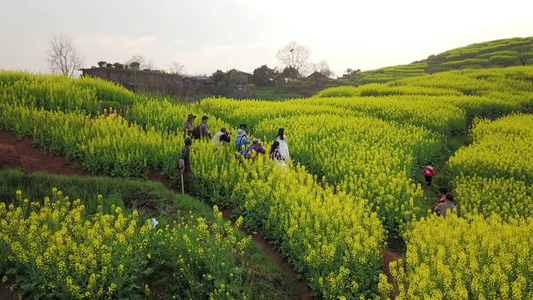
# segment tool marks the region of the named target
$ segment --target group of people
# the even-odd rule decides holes
[[[252,145],[248,147],[247,145],[250,144],[250,140],[247,136],[247,134],[244,128],[240,128],[237,132],[236,138],[235,139],[236,151],[243,155],[246,159],[252,157],[253,152],[260,154],[266,154],[266,151],[259,139],[255,138],[251,141]],[[284,133],[284,128],[279,128],[278,132],[275,138],[275,140],[272,144],[269,153],[269,158],[278,162],[278,164],[284,164],[289,162],[290,156],[287,141],[287,137]]]
[[[223,145],[231,142],[231,133],[224,127],[212,136],[207,124],[209,119],[207,116],[203,116],[201,121],[195,128],[194,121],[197,117],[193,114],[189,114],[186,121],[183,124],[183,134],[185,138],[185,145],[180,152],[179,162],[178,167],[181,173],[182,185],[182,192],[184,192],[190,181],[190,175],[191,171],[189,154],[193,139],[197,139]],[[266,154],[266,151],[259,139],[255,138],[251,140],[247,135],[244,123],[237,132],[235,139],[235,150],[245,158],[248,159],[253,158],[257,155],[262,154]],[[279,128],[278,132],[271,146],[269,154],[269,158],[284,166],[289,162],[290,157],[287,140],[287,136],[285,135],[284,128]]]
[[[457,213],[456,207],[454,203],[454,195],[448,191],[445,187],[440,187],[438,190],[439,196],[439,200],[435,204],[433,208],[433,212],[440,216],[446,217],[447,211],[449,211],[452,213]],[[426,188],[431,189],[432,179],[435,175],[435,171],[433,167],[431,162],[428,162],[427,166],[423,169],[422,173],[425,177],[426,183]]]
[[[201,122],[195,128],[194,121],[197,117],[193,114],[189,114],[186,121],[183,124],[183,133],[185,137],[218,143],[222,144],[231,142],[231,133],[225,128],[223,128],[212,136],[207,124],[209,119],[208,116],[203,116]],[[253,150],[254,152],[262,154],[266,154],[266,151],[259,139],[250,140],[247,136],[244,124],[237,132],[235,139],[236,151],[243,155],[246,158],[250,158]],[[287,141],[287,137],[284,133],[284,128],[280,128],[274,142],[271,147],[269,154],[270,158],[279,162],[280,163],[288,163],[290,156]],[[251,142],[252,146],[248,146]]]
[[[231,133],[226,128],[222,128],[219,132],[215,133],[212,137],[207,125],[208,120],[208,116],[203,116],[200,124],[196,128],[193,123],[196,117],[194,114],[189,114],[187,119],[183,125],[183,129],[185,140],[185,147],[181,150],[179,160],[179,168],[182,175],[182,187],[188,185],[191,170],[190,165],[189,148],[192,144],[192,138],[218,143],[222,145],[231,142]],[[235,139],[235,150],[247,159],[254,157],[257,154],[266,154],[266,151],[259,139],[255,138],[250,140],[243,125],[237,132]],[[287,141],[287,137],[284,132],[284,128],[279,128],[278,132],[271,146],[269,154],[269,158],[275,161],[279,164],[284,165],[289,162],[290,156]],[[439,199],[433,208],[433,212],[441,216],[445,217],[448,210],[453,213],[456,213],[456,208],[453,202],[454,198],[453,194],[448,192],[447,188],[439,187]],[[421,173],[425,176],[427,189],[430,189],[435,172],[430,161]],[[247,146],[251,143],[253,145]]]

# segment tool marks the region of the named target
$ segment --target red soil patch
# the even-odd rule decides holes
[[[165,187],[170,188],[174,187],[173,186],[173,181],[169,178],[162,175],[161,174],[160,172],[153,170],[149,170],[147,175],[150,180],[162,183]],[[182,192],[180,191],[175,191],[180,193]]]
[[[383,261],[383,271],[387,277],[389,283],[393,284],[394,280],[391,273],[389,266],[390,263],[397,260],[402,259],[403,263],[403,267],[405,268],[405,260],[400,254],[393,252],[389,249],[385,247],[382,251]],[[389,295],[389,297],[393,300],[395,299],[395,295]]]
[[[33,147],[31,138],[23,138],[22,140],[18,140],[13,133],[2,130],[0,130],[0,169],[16,169],[25,172],[43,172],[60,175],[75,176],[87,176],[85,172],[80,167],[76,167],[66,161],[63,157],[53,156],[50,154]]]

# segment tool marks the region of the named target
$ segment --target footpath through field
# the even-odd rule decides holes
[[[14,134],[0,129],[0,169],[14,169],[26,172],[41,172],[58,175],[75,176],[88,176],[82,169],[81,165],[67,163],[63,157],[53,156],[49,153],[45,152],[33,147],[31,138],[27,137],[19,141]],[[264,237],[261,230],[257,230],[255,234],[252,234],[252,239],[272,261],[279,265],[286,273],[289,276],[295,279],[298,284],[299,299],[311,299],[311,294],[307,285],[301,281],[296,279],[297,275],[291,264],[284,260],[284,255],[278,251],[274,249]],[[385,247],[383,250],[383,270],[389,279],[389,282],[392,282],[391,272],[388,268],[389,263],[403,257]],[[152,171],[147,175],[151,180],[160,182],[170,188],[172,184],[171,180],[162,176],[157,172]],[[227,209],[222,211],[225,219],[229,219],[232,215],[232,211]]]
[[[89,176],[82,170],[82,166],[68,163],[63,157],[53,156],[50,154],[32,146],[32,139],[28,137],[18,140],[14,134],[0,129],[0,169],[13,169],[25,172],[42,172],[56,175],[75,176]],[[298,299],[304,300],[311,299],[311,295],[310,290],[306,284],[297,278],[297,274],[294,270],[291,264],[286,261],[281,253],[273,248],[264,237],[261,230],[258,230],[256,234],[252,234],[252,241],[257,244],[268,258],[281,267],[284,272],[297,283]],[[171,180],[162,176],[157,172],[149,172],[149,176],[150,180],[157,181],[170,188],[172,184]],[[222,210],[225,219],[229,219],[232,214],[231,210]],[[4,299],[6,295],[0,290],[0,299]],[[7,288],[5,293],[10,293]]]

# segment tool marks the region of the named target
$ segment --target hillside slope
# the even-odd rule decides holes
[[[518,38],[502,39],[480,43],[476,43],[463,47],[448,50],[436,55],[431,55],[426,59],[414,62],[410,64],[386,67],[374,70],[359,72],[341,77],[337,80],[347,85],[361,85],[369,83],[381,83],[408,77],[419,76],[445,71],[463,69],[500,68],[514,66],[533,65],[533,37],[527,37],[523,38],[517,37]]]

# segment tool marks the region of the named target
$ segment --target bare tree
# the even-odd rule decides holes
[[[50,39],[49,44],[49,48],[47,52],[50,69],[53,73],[61,73],[68,76],[73,76],[75,71],[79,69],[83,65],[84,58],[74,44],[70,36],[59,34],[55,34]]]
[[[131,64],[134,63],[134,67],[132,68],[145,69],[154,70],[155,68],[154,64],[152,60],[146,60],[143,56],[139,55],[133,55],[130,59],[125,62],[125,65],[127,65],[131,67]]]
[[[186,67],[185,65],[175,61],[174,61],[168,66],[171,74],[173,74],[184,75],[186,71]]]
[[[333,71],[330,68],[329,63],[325,60],[321,60],[319,63],[313,64],[314,70],[315,71],[320,73],[325,76],[329,78],[333,77],[335,75]]]
[[[309,59],[310,59],[311,52],[308,47],[301,45],[296,42],[292,41],[284,47],[278,50],[276,57],[280,63],[286,67],[291,68],[297,70],[299,74],[303,76],[309,71],[310,67]]]

